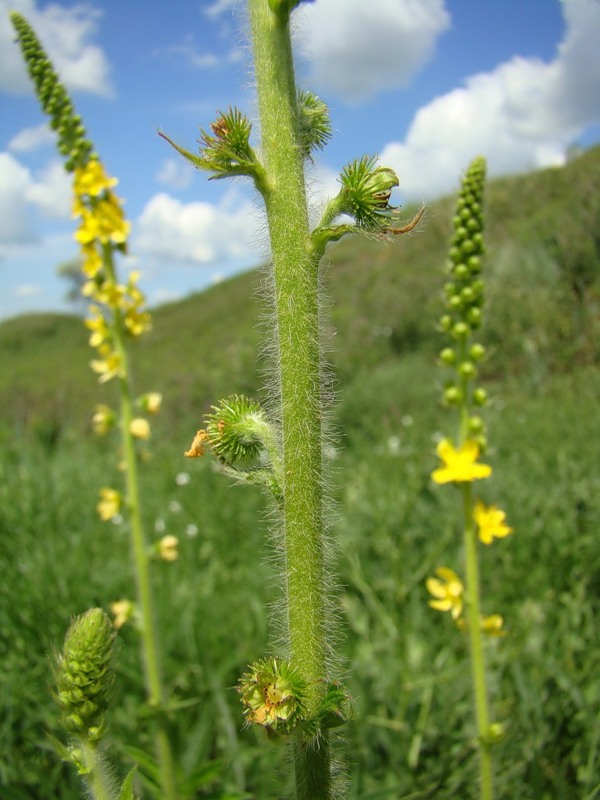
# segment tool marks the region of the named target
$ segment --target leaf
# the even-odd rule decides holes
[[[125,778],[121,787],[119,796],[119,800],[135,800],[135,797],[133,793],[133,782],[138,768],[137,763],[130,771]]]

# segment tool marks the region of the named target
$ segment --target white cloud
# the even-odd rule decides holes
[[[8,153],[0,153],[0,248],[4,245],[23,244],[35,241],[36,237],[27,212],[26,192],[32,186],[32,178],[30,172]]]
[[[193,33],[188,33],[180,43],[157,48],[152,52],[155,57],[173,56],[181,59],[190,67],[197,69],[210,69],[238,62],[243,56],[243,50],[238,47],[232,47],[225,51],[217,53],[211,50],[206,50],[203,46],[199,46]]]
[[[600,28],[600,4],[594,0],[563,0],[562,4],[566,25],[566,32],[555,59],[549,62],[517,56],[488,72],[469,77],[463,86],[435,99],[416,113],[404,142],[391,142],[382,151],[381,160],[398,171],[402,194],[413,199],[432,198],[455,187],[462,172],[474,156],[481,154],[487,158],[491,174],[504,174],[564,163],[569,145],[591,125],[600,120],[600,48],[597,41]]]
[[[15,287],[14,292],[17,297],[27,298],[42,295],[43,289],[40,285],[34,284],[22,284]]]
[[[184,189],[190,186],[196,172],[187,161],[180,159],[167,158],[156,175],[157,182],[163,184],[172,189]]]
[[[89,5],[75,5],[68,8],[57,4],[48,5],[39,11],[35,0],[0,0],[0,90],[16,93],[31,92],[31,82],[27,75],[19,47],[15,42],[15,33],[8,16],[10,11],[22,13],[32,26],[65,84],[72,90],[80,90],[104,96],[112,95],[109,64],[101,48],[88,42],[95,34],[101,12]]]
[[[215,19],[225,12],[232,12],[239,0],[215,0],[210,5],[202,9],[204,14],[211,19]]]
[[[8,144],[8,149],[14,152],[27,153],[50,144],[54,144],[56,140],[56,135],[45,122],[37,126],[26,128],[22,130],[11,138]]]
[[[303,4],[298,8],[296,36],[302,53],[310,60],[311,80],[317,88],[335,93],[344,100],[351,102],[363,100],[381,91],[405,86],[432,56],[437,39],[450,25],[450,17],[444,6],[444,0],[377,0],[373,4],[361,0],[317,0],[316,3]]]
[[[247,257],[256,240],[257,214],[250,202],[238,199],[235,195],[228,196],[219,206],[201,202],[183,203],[165,193],[158,193],[147,203],[135,225],[132,250],[142,255],[148,255],[166,262],[180,261],[198,265],[211,266]]]
[[[71,210],[71,192],[69,178],[58,161],[53,161],[33,177],[31,172],[9,153],[0,153],[0,246],[31,244],[40,238],[32,211],[37,210],[47,217],[57,219],[69,219]]]
[[[61,162],[57,160],[47,165],[36,177],[35,181],[28,187],[25,193],[26,200],[39,208],[46,217],[57,219],[70,219],[72,211],[72,179],[65,171]]]

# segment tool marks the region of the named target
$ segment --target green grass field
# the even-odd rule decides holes
[[[508,636],[487,643],[493,716],[505,724],[507,737],[496,749],[498,797],[507,800],[591,800],[600,796],[600,543],[600,397],[599,246],[590,276],[559,243],[558,232],[569,231],[573,242],[599,235],[583,210],[600,175],[600,150],[582,155],[564,168],[491,183],[488,202],[489,240],[487,322],[481,338],[490,348],[482,375],[492,400],[486,411],[494,476],[485,489],[506,510],[515,534],[482,553],[485,611],[504,614]],[[443,270],[453,204],[449,200],[433,205],[423,230],[392,245],[360,241],[334,248],[325,281],[332,300],[327,348],[337,381],[337,400],[331,412],[332,538],[338,553],[340,650],[356,712],[337,749],[348,778],[348,798],[398,800],[475,798],[477,770],[466,642],[447,617],[428,608],[425,580],[441,562],[458,566],[460,543],[456,496],[429,480],[436,463],[435,437],[452,429],[452,414],[439,403],[443,372],[436,364]],[[172,699],[172,735],[181,770],[197,789],[196,798],[282,797],[287,771],[285,751],[244,728],[234,685],[243,669],[268,648],[268,610],[279,598],[263,500],[254,489],[233,487],[204,460],[188,461],[182,456],[205,411],[225,393],[258,391],[264,364],[257,353],[262,337],[255,289],[261,277],[252,273],[155,312],[153,331],[132,354],[139,391],[162,390],[165,401],[142,472],[146,521],[156,538],[171,532],[180,538],[181,559],[156,568],[164,671]],[[100,388],[86,365],[90,356],[81,319],[50,315],[12,320],[0,325],[0,570],[0,788],[2,800],[70,800],[80,796],[77,776],[57,760],[46,734],[59,736],[49,660],[74,614],[133,594],[125,526],[100,522],[95,511],[99,487],[120,481],[112,443],[92,437],[89,422],[94,404],[111,398],[112,386]],[[143,706],[137,634],[126,625],[119,636],[118,693],[111,715],[110,742],[116,762],[123,771],[149,743],[149,713]]]

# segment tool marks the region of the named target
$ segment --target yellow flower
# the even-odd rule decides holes
[[[109,521],[119,513],[121,505],[121,494],[116,490],[106,487],[100,488],[100,500],[96,506],[98,514],[103,521]]]
[[[111,611],[114,616],[113,626],[118,630],[133,616],[135,608],[133,602],[125,599],[117,601],[110,604]]]
[[[97,197],[118,183],[117,179],[108,177],[105,172],[102,163],[97,159],[90,159],[85,166],[76,169],[75,173],[73,186],[76,196],[79,197],[86,195],[93,197]]]
[[[89,341],[90,347],[99,348],[106,340],[110,338],[110,332],[107,323],[100,310],[97,306],[93,305],[88,309],[94,316],[85,320],[85,326],[92,331]]]
[[[426,587],[430,593],[435,599],[429,601],[429,605],[433,608],[440,611],[449,611],[453,619],[456,620],[460,617],[463,607],[463,597],[464,587],[461,580],[451,568],[441,567],[436,570],[437,578],[431,577],[426,580]]]
[[[140,417],[132,420],[129,429],[132,436],[139,439],[146,440],[150,438],[150,423],[144,418]]]
[[[140,405],[148,414],[157,414],[161,407],[163,398],[161,393],[157,392],[148,392],[140,398]]]
[[[96,247],[93,243],[91,243],[86,245],[82,246],[81,252],[83,261],[82,266],[82,271],[87,277],[91,279],[96,277],[102,268],[102,259]]]
[[[134,308],[131,308],[126,311],[124,318],[124,323],[130,335],[134,336],[140,336],[151,328],[151,316],[149,312],[145,311],[141,312]]]
[[[503,629],[504,619],[500,614],[494,614],[489,616],[480,618],[480,628],[483,633],[489,636],[496,637],[502,637],[506,635],[506,631]],[[467,624],[464,618],[462,618],[457,621],[457,625],[461,630],[466,631],[468,628]]]
[[[489,477],[493,471],[489,465],[478,463],[479,447],[476,441],[468,440],[460,448],[455,448],[448,439],[441,441],[437,447],[437,453],[444,465],[432,473],[432,480],[439,485],[450,482],[466,482]]]
[[[481,630],[488,635],[498,637],[505,636],[506,632],[503,628],[504,621],[502,615],[498,614],[494,614],[483,618],[481,621]]]
[[[176,536],[170,535],[166,535],[158,542],[158,552],[161,559],[170,562],[177,560],[178,556],[178,540]]]
[[[201,456],[205,453],[204,444],[209,438],[206,430],[202,429],[197,431],[189,450],[184,452],[185,457],[196,458]]]
[[[92,419],[93,428],[95,433],[102,436],[106,434],[112,427],[116,420],[115,412],[108,406],[104,404],[98,404]]]
[[[118,353],[114,351],[108,346],[103,345],[100,349],[100,354],[104,357],[101,359],[94,359],[89,363],[93,371],[99,374],[99,381],[102,383],[106,382],[117,376],[120,376],[122,372],[122,362]]]
[[[109,192],[106,197],[97,201],[92,209],[81,207],[81,214],[82,220],[79,228],[75,234],[75,239],[84,246],[89,245],[94,241],[98,241],[104,244],[111,242],[115,244],[123,244],[126,240],[131,225],[124,217],[123,212],[116,197]]]
[[[478,526],[479,530],[479,538],[482,543],[487,544],[491,544],[494,538],[503,538],[513,532],[513,528],[506,524],[506,513],[494,505],[486,506],[480,501],[477,501],[473,514],[474,519]]]

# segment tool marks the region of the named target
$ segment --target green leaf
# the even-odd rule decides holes
[[[135,797],[133,793],[133,782],[138,768],[136,764],[130,771],[125,778],[121,787],[119,796],[119,800],[135,800]]]

